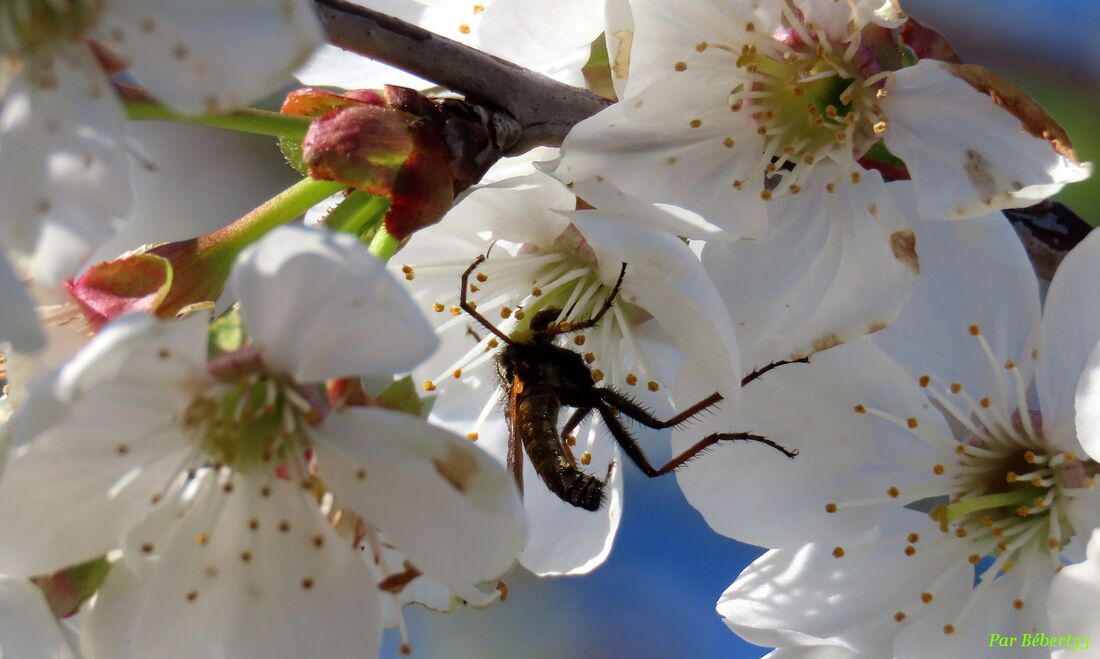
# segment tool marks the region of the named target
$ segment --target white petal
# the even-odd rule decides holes
[[[792,460],[767,445],[742,441],[724,441],[677,471],[677,479],[688,500],[718,533],[757,545],[777,547],[852,535],[874,526],[878,513],[874,506],[841,507],[836,513],[826,513],[826,504],[885,497],[889,487],[899,488],[902,497],[907,497],[907,486],[926,483],[933,465],[944,458],[904,429],[869,414],[855,414],[856,404],[914,418],[940,433],[950,432],[940,413],[926,408],[926,398],[913,377],[865,338],[812,357],[810,364],[783,365],[744,387],[739,405],[720,403],[715,412],[701,417],[673,433],[673,450],[682,452],[713,432],[753,432],[800,453]],[[679,390],[677,400],[689,400]]]
[[[634,19],[634,34],[630,57],[630,70],[626,91],[630,96],[654,81],[667,80],[673,73],[677,62],[686,62],[688,71],[709,67],[725,72],[725,78],[717,86],[728,91],[734,87],[735,61],[743,46],[751,42],[745,35],[750,22],[753,32],[768,35],[780,26],[781,14],[777,3],[740,0],[706,0],[688,3],[668,3],[657,0],[632,0],[631,7]],[[721,44],[726,47],[697,49],[699,43]],[[682,107],[703,107],[685,102]]]
[[[781,359],[805,356],[875,330],[890,323],[909,294],[918,268],[909,224],[895,206],[879,174],[864,171],[860,183],[854,185],[838,168],[823,163],[816,169],[802,192],[773,201],[773,226],[768,238],[758,241],[708,242],[703,251],[703,261],[735,320],[746,364],[759,366]],[[835,186],[835,193],[826,193],[826,185]]]
[[[381,409],[351,409],[330,415],[319,430],[315,446],[321,477],[336,496],[337,505],[348,507],[382,530],[420,570],[452,587],[461,587],[499,576],[510,566],[525,540],[519,498],[508,474],[494,459],[463,438],[434,427],[414,417]]]
[[[16,659],[71,659],[75,656],[47,604],[42,592],[29,581],[0,575],[0,656]]]
[[[911,297],[892,326],[874,335],[874,340],[915,375],[930,375],[943,391],[952,383],[960,383],[976,400],[986,396],[998,402],[998,409],[1010,412],[1016,408],[1017,395],[1013,378],[1002,366],[1011,358],[1020,365],[1026,382],[1034,363],[1029,354],[1039,322],[1039,294],[1035,274],[1015,232],[999,212],[989,216],[961,222],[914,221],[922,268]],[[889,186],[903,209],[914,210],[917,198],[912,185],[899,183]],[[976,324],[995,355],[996,362],[992,364],[969,329]]]
[[[83,647],[89,655],[100,657],[238,657],[375,656],[381,636],[380,602],[374,575],[358,556],[358,551],[336,533],[310,497],[296,482],[236,474],[229,491],[208,472],[198,485],[199,490],[187,512],[177,519],[158,520],[137,528],[126,541],[136,555],[114,565],[85,624]]]
[[[286,370],[300,382],[314,382],[345,375],[365,373],[391,373],[409,370],[434,350],[438,342],[426,320],[409,295],[355,237],[302,227],[283,227],[241,253],[230,279],[229,288],[241,301],[243,314],[254,345],[258,346],[268,364]]]
[[[120,143],[124,132],[124,113],[90,52],[81,46],[60,51],[53,59],[29,59],[7,89],[0,115],[0,197],[5,200],[5,212],[0,221],[0,245],[31,257],[30,268],[36,279],[55,283],[72,276],[97,245],[114,233],[129,210],[131,199],[128,159]]]
[[[708,378],[712,387],[729,399],[735,399],[740,388],[741,372],[734,329],[721,297],[697,258],[687,245],[672,234],[623,221],[597,212],[579,212],[571,215],[576,225],[596,254],[599,262],[601,278],[606,285],[613,286],[625,262],[626,268],[621,296],[624,301],[637,305],[652,315],[671,340],[688,358],[690,367]]]
[[[941,62],[926,60],[895,72],[896,84],[881,104],[889,119],[889,127],[884,137],[887,147],[905,162],[914,182],[921,191],[920,212],[927,218],[959,218],[979,216],[995,210],[1031,205],[1058,192],[1066,183],[1082,180],[1089,175],[1091,168],[1074,162],[1054,151],[1048,140],[1031,135],[1018,118],[997,106],[992,99],[949,72]]]
[[[728,110],[728,81],[715,74],[686,72],[664,83],[654,85],[575,125],[561,147],[562,157],[552,175],[565,183],[581,184],[595,191],[603,185],[610,190],[596,196],[593,203],[608,211],[616,210],[606,202],[621,192],[647,201],[677,205],[701,215],[707,221],[739,236],[762,237],[767,223],[764,202],[759,198],[763,188],[762,141],[747,113]]]
[[[343,50],[336,46],[326,44],[317,49],[309,59],[295,71],[294,75],[302,84],[314,86],[329,86],[347,89],[378,89],[387,84],[416,89],[429,89],[433,83],[394,67],[372,60],[353,52]]]
[[[180,468],[190,448],[174,423],[174,410],[149,388],[102,385],[74,406],[68,415],[25,447],[14,452],[0,485],[0,524],[6,530],[0,540],[0,570],[26,576],[51,572],[99,556],[117,546],[126,531],[150,512],[152,496],[161,492]]]
[[[765,655],[762,659],[871,659],[866,655],[860,654],[841,647],[829,645],[814,645],[812,646],[779,648]]]
[[[1094,530],[1088,545],[1087,561],[1065,567],[1055,575],[1050,585],[1047,606],[1049,618],[1049,635],[1054,636],[1069,636],[1089,639],[1089,652],[1083,652],[1079,643],[1075,650],[1056,651],[1053,655],[1054,659],[1068,659],[1072,657],[1096,657],[1098,652],[1096,644],[1100,638],[1100,618],[1096,614],[1096,602],[1100,601],[1100,530]]]
[[[932,603],[922,604],[919,596],[952,559],[966,560],[953,555],[948,542],[920,548],[913,557],[903,556],[904,534],[891,538],[871,530],[841,543],[824,542],[769,551],[747,568],[720,598],[717,608],[727,625],[747,641],[763,645],[805,645],[832,644],[875,657],[888,656],[898,625],[893,616],[902,609],[910,619],[921,616],[933,617],[945,607],[958,603],[971,588],[967,578],[952,579],[935,591]],[[920,513],[903,511],[915,529],[927,525],[927,518]],[[845,552],[839,559],[833,553],[839,544]]]
[[[974,592],[970,611],[961,619],[955,618],[966,599],[961,598],[937,613],[917,620],[899,632],[894,647],[897,659],[924,659],[928,657],[954,656],[961,648],[966,648],[966,656],[976,659],[995,659],[1009,654],[1030,659],[1049,658],[1050,647],[1022,647],[1022,635],[1040,632],[1049,635],[1045,603],[1053,569],[1047,556],[1033,550],[1025,552],[1010,571],[999,576],[996,581]],[[1016,647],[1010,650],[991,643],[992,634],[1017,638]],[[953,624],[953,633],[944,634],[944,624]],[[1013,602],[1017,599],[1023,600],[1023,609],[1016,609]],[[983,580],[993,577],[988,571],[982,575]],[[961,574],[955,581],[965,581]]]
[[[1077,385],[1075,400],[1075,418],[1077,438],[1088,455],[1094,459],[1100,459],[1100,342],[1089,357]]]
[[[619,450],[610,440],[606,431],[586,423],[576,430],[578,440],[573,452],[577,456],[584,452],[589,432],[597,433],[596,442],[592,445],[590,466],[577,465],[585,472],[603,478],[610,464],[614,463],[610,480],[604,487],[605,500],[598,511],[589,511],[571,505],[563,501],[549,490],[532,467],[531,460],[525,457],[523,502],[529,530],[528,543],[518,559],[523,566],[539,576],[580,575],[588,573],[603,564],[610,552],[621,520],[623,501],[623,471],[626,467]]]
[[[303,63],[321,42],[320,27],[309,3],[298,0],[239,0],[230,4],[215,0],[198,0],[182,3],[171,0],[112,0],[105,5],[99,28],[105,42],[113,46],[128,60],[131,69],[158,99],[180,111],[196,113],[223,112],[262,97],[288,81],[294,68]]]
[[[24,353],[40,351],[45,347],[45,336],[37,316],[34,303],[24,285],[2,254],[0,252],[0,303],[4,309],[0,317],[0,344],[7,342],[13,350]]]
[[[1045,299],[1036,373],[1036,389],[1040,401],[1046,435],[1056,441],[1069,441],[1075,436],[1073,423],[1075,393],[1088,361],[1100,339],[1100,292],[1096,285],[1100,260],[1100,236],[1089,236],[1066,256],[1055,275]]]

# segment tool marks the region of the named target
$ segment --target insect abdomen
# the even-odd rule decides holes
[[[557,427],[558,414],[561,406],[557,396],[553,391],[543,391],[529,385],[527,390],[517,395],[514,411],[513,430],[519,433],[532,466],[547,487],[562,500],[575,506],[590,511],[598,510],[602,504],[604,484],[602,480],[579,469],[565,452]]]

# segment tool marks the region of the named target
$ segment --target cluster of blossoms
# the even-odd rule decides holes
[[[987,70],[960,62],[940,35],[909,18],[894,0],[491,1],[395,0],[373,8],[570,85],[598,84],[599,52],[615,102],[529,154],[505,158],[504,128],[483,106],[423,96],[431,82],[324,44],[313,5],[354,13],[353,3],[256,0],[209,8],[154,0],[15,0],[0,9],[0,346],[5,387],[0,420],[0,657],[373,656],[386,626],[396,626],[410,652],[401,609],[412,602],[440,610],[491,605],[507,592],[499,578],[516,562],[537,575],[584,575],[608,559],[623,510],[623,469],[675,475],[686,497],[718,533],[768,549],[722,594],[717,611],[735,633],[784,657],[982,656],[996,651],[990,637],[1039,633],[1071,640],[1100,630],[1100,354],[1100,237],[1088,237],[1065,258],[1040,302],[1040,282],[1003,210],[1027,207],[1090,175],[1060,127],[1023,93]],[[97,249],[125,223],[157,225],[132,209],[131,162],[149,171],[162,166],[126,129],[127,118],[169,120],[274,136],[301,181],[234,223],[196,238],[150,244],[97,264]],[[279,114],[246,107],[294,74],[310,87],[289,94]],[[668,465],[651,465],[640,445],[654,440],[672,445]]]

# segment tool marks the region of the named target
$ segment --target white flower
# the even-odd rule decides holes
[[[462,272],[491,248],[490,256],[469,277],[468,300],[504,334],[523,329],[538,309],[561,308],[561,319],[576,323],[591,317],[604,303],[622,272],[622,285],[614,304],[595,328],[567,335],[560,341],[583,356],[599,386],[611,386],[657,409],[658,416],[669,416],[673,408],[665,390],[683,364],[709,388],[701,398],[717,390],[730,399],[737,396],[741,376],[732,324],[718,294],[691,249],[669,232],[646,226],[641,217],[620,217],[594,210],[575,211],[575,196],[547,176],[533,175],[501,181],[470,193],[441,223],[418,233],[390,264],[401,269],[416,300],[435,317],[444,348],[416,373],[429,391],[440,390],[432,417],[475,438],[503,461],[507,451],[507,430],[498,410],[497,376],[492,366],[501,341],[459,307]],[[529,545],[519,560],[537,574],[583,573],[593,569],[606,558],[619,519],[621,484],[618,465],[611,472],[609,501],[597,513],[575,508],[550,493],[525,459],[525,502],[530,527]],[[598,476],[606,474],[609,463],[623,464],[608,438],[597,442],[599,423],[578,427],[576,455]]]
[[[602,29],[602,0],[560,0],[551,4],[534,0],[482,0],[475,2],[460,0],[389,0],[383,3],[364,0],[354,0],[359,4],[378,10],[438,34],[571,85],[584,86],[585,82],[581,72],[590,55],[590,46]],[[336,86],[348,89],[379,88],[386,83],[426,90],[434,84],[403,71],[329,45],[322,48],[295,74],[303,84]]]
[[[991,631],[1007,635],[1048,629],[1047,592],[1058,569],[1083,559],[1083,544],[1100,524],[1100,494],[1094,480],[1100,466],[1083,452],[1074,423],[1074,397],[1079,375],[1100,338],[1100,299],[1094,285],[1100,237],[1089,238],[1067,257],[1052,283],[1041,320],[1037,281],[1018,241],[1004,219],[995,216],[958,223],[919,222],[918,240],[930,248],[913,296],[891,328],[811,358],[811,365],[780,368],[744,390],[742,408],[712,422],[749,428],[802,452],[796,460],[773,465],[767,451],[756,457],[722,447],[678,477],[688,497],[717,531],[774,549],[745,570],[717,605],[727,624],[752,643],[787,646],[829,644],[871,656],[993,657],[1004,651],[987,647]]]
[[[1077,164],[1066,147],[1039,136],[1049,119],[1030,117],[1026,123],[954,75],[959,71],[935,60],[894,71],[885,70],[874,58],[874,48],[860,48],[865,30],[902,22],[895,11],[876,11],[875,3],[816,0],[700,0],[672,5],[661,0],[632,0],[633,30],[614,30],[630,37],[629,70],[622,101],[574,127],[562,146],[563,156],[554,173],[561,181],[593,187],[585,199],[602,208],[604,197],[619,191],[648,200],[680,205],[740,236],[759,238],[766,234],[769,218],[782,217],[786,211],[773,202],[791,195],[813,195],[815,205],[824,203],[831,186],[809,187],[812,178],[827,162],[836,165],[825,181],[834,187],[870,176],[859,160],[880,141],[905,162],[925,201],[920,209],[929,217],[973,217],[1001,208],[1028,205],[1089,174],[1090,167]],[[873,187],[861,207],[866,207],[877,192]]]
[[[1054,659],[1067,659],[1071,657],[1082,657],[1094,659],[1100,655],[1100,649],[1096,644],[1100,636],[1100,618],[1096,614],[1096,604],[1100,599],[1100,530],[1094,530],[1088,544],[1086,561],[1065,567],[1052,580],[1048,603],[1051,628],[1049,635],[1056,637],[1067,635],[1088,640],[1087,652],[1083,652],[1079,642],[1076,648],[1057,651],[1052,654]]]
[[[495,576],[507,568],[524,542],[519,502],[509,478],[493,459],[461,439],[409,416],[376,408],[325,409],[316,383],[344,374],[382,374],[411,368],[436,345],[431,330],[402,289],[355,239],[302,228],[283,228],[242,253],[230,281],[251,338],[245,349],[207,362],[207,323],[200,314],[169,324],[141,315],[124,316],[105,328],[45,386],[38,388],[10,422],[16,447],[0,485],[0,565],[8,573],[26,576],[50,571],[122,548],[83,631],[82,646],[91,657],[158,656],[194,657],[211,651],[234,657],[371,654],[378,645],[382,622],[381,575],[325,517],[328,509],[352,512],[365,522],[368,536],[384,533],[418,569],[457,589]]]
[[[0,656],[15,659],[72,659],[79,656],[74,652],[40,590],[28,580],[0,575]]]
[[[37,279],[55,282],[71,275],[98,243],[109,237],[128,214],[131,195],[123,111],[97,58],[106,52],[130,69],[158,99],[182,112],[221,112],[265,94],[310,53],[321,37],[308,3],[299,1],[249,0],[209,11],[169,0],[15,0],[0,10],[0,66],[6,72],[0,78],[0,195],[7,208],[0,222],[0,246],[16,253]]]

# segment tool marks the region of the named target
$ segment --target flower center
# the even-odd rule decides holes
[[[201,451],[215,464],[227,466],[239,472],[289,461],[299,462],[310,445],[308,427],[315,424],[318,415],[315,407],[287,380],[270,374],[253,374],[211,388],[196,397],[183,415],[182,426],[190,431]]]
[[[103,2],[99,0],[11,0],[0,5],[0,55],[19,57],[43,52],[64,43],[72,42],[83,38],[98,21]]]
[[[1093,488],[1100,465],[1056,448],[1043,433],[1041,412],[1028,408],[1027,383],[1013,359],[1000,364],[977,324],[968,328],[993,370],[993,391],[999,396],[974,399],[959,382],[939,387],[927,374],[918,381],[929,397],[959,431],[949,435],[918,420],[858,404],[855,413],[875,415],[911,432],[916,438],[939,450],[942,457],[929,470],[934,479],[922,485],[887,488],[886,497],[826,505],[829,513],[845,507],[893,502],[928,511],[934,525],[908,533],[903,554],[910,557],[939,547],[960,560],[948,563],[912,604],[904,603],[894,618],[900,623],[922,605],[929,604],[949,580],[964,579],[972,583],[976,568],[982,578],[961,610],[942,627],[945,634],[953,634],[986,589],[1026,557],[1045,558],[1055,570],[1062,566],[1061,550],[1076,534],[1069,513],[1071,501]],[[1011,601],[1011,608],[1022,609],[1027,595],[1021,591]],[[839,547],[834,555],[843,556],[845,551]]]
[[[834,42],[810,23],[803,22],[800,13],[783,3],[788,27],[769,37],[759,37],[742,46],[736,65],[744,82],[730,93],[730,109],[735,112],[749,111],[765,141],[760,167],[770,182],[762,194],[764,200],[785,192],[797,194],[813,167],[825,157],[849,168],[878,140],[887,127],[884,114],[877,102],[883,93],[882,82],[891,75],[887,72],[868,75],[879,67],[860,48],[860,32],[854,28],[841,42]],[[751,39],[755,32],[746,30]]]

